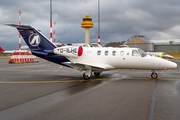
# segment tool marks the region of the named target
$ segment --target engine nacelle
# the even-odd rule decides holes
[[[54,49],[54,54],[55,54],[67,57],[78,57],[82,55],[83,53],[83,47],[81,46],[62,46],[64,47],[59,47]]]

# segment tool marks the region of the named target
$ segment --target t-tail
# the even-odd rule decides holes
[[[32,54],[39,57],[58,64],[64,65],[63,62],[68,62],[69,60],[63,56],[58,56],[53,53],[53,51],[57,46],[53,44],[53,43],[49,41],[47,37],[46,37],[39,31],[35,28],[31,26],[27,25],[20,25],[10,24],[6,24],[6,25],[17,28],[17,29],[26,43],[30,49]]]

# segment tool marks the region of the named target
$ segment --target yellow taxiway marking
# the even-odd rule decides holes
[[[175,80],[180,80],[180,78],[161,78],[157,80],[172,80],[170,81]]]
[[[0,84],[35,84],[50,83],[69,83],[82,82],[86,82],[101,81],[106,81],[111,79],[109,78],[99,78],[97,79],[83,80],[50,80],[40,81],[42,80],[36,81],[0,81]]]
[[[114,80],[114,78],[97,78],[93,79],[94,78],[87,80],[76,79],[78,80],[47,80],[41,81],[42,80],[37,81],[39,80],[34,81],[36,80],[32,81],[0,81],[0,84],[35,84],[50,83],[68,83],[83,82],[90,82],[99,81],[103,81]],[[158,80],[180,80],[180,78],[159,78]],[[123,78],[124,80],[129,79],[137,79],[142,80],[147,78]],[[122,80],[122,78],[117,78],[120,80]],[[155,80],[157,79],[148,79],[151,80]]]

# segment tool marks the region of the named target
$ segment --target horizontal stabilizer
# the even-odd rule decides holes
[[[22,25],[10,24],[5,24],[5,25],[17,28],[27,30],[33,29],[31,26],[27,25]]]

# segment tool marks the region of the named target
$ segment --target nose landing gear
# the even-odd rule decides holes
[[[154,71],[153,70],[150,78],[154,79],[158,79],[158,77],[159,79],[158,74]]]

